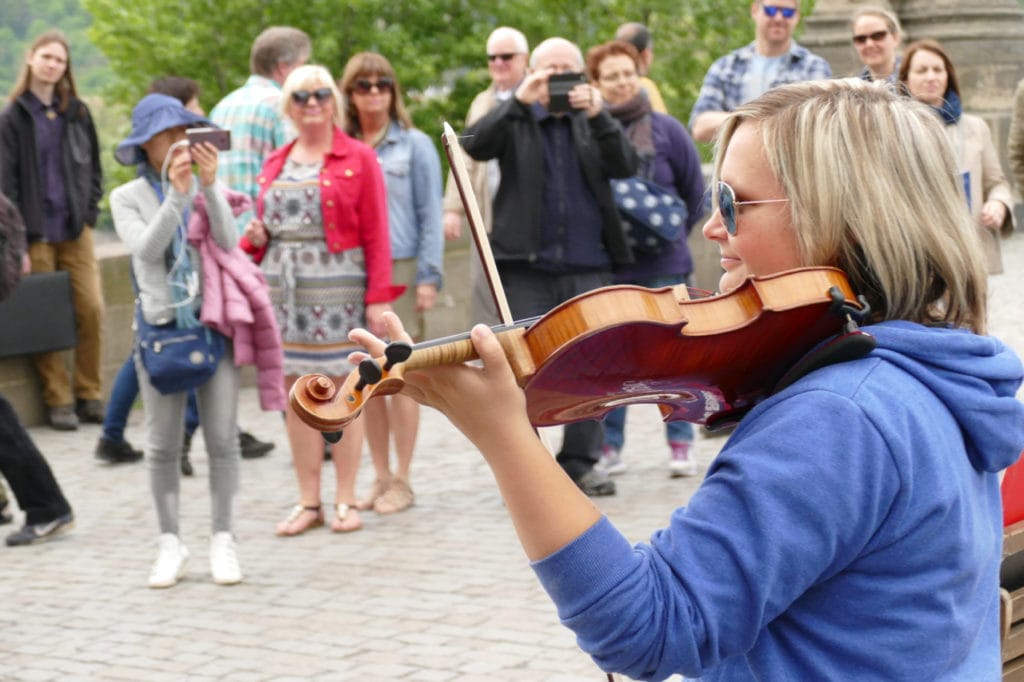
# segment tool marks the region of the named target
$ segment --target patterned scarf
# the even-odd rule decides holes
[[[933,109],[946,125],[952,125],[957,123],[961,117],[962,113],[962,104],[959,96],[954,90],[948,90],[946,94],[941,107],[936,107],[932,106]]]

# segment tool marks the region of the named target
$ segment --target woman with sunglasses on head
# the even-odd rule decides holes
[[[348,340],[349,329],[364,325],[383,334],[382,315],[402,289],[392,285],[385,188],[380,168],[372,149],[348,136],[341,128],[342,99],[329,72],[320,65],[305,65],[293,70],[283,85],[282,108],[297,130],[297,139],[270,154],[258,178],[257,215],[246,228],[242,247],[256,255],[267,278],[283,339],[285,386],[288,390],[298,377],[312,372],[342,379],[352,370],[346,359],[352,347]],[[295,536],[326,522],[320,499],[324,448],[321,434],[299,420],[290,406],[286,412],[286,426],[299,488],[299,502],[275,530],[281,536]],[[331,447],[336,479],[335,499],[329,518],[333,532],[352,532],[363,526],[355,505],[355,482],[363,438],[362,419],[347,427],[344,437]]]
[[[490,466],[532,567],[558,607],[560,617],[602,669],[657,681],[676,674],[710,680],[995,680],[1000,670],[998,584],[1002,530],[997,472],[1016,460],[1024,442],[1024,407],[1015,398],[1024,370],[1017,356],[985,331],[986,274],[977,236],[962,200],[953,159],[941,125],[928,108],[878,85],[851,78],[781,86],[736,109],[723,124],[718,138],[713,177],[713,212],[702,231],[721,251],[723,293],[733,291],[752,276],[763,277],[805,266],[838,267],[870,307],[862,328],[875,342],[850,359],[809,365],[787,385],[760,401],[743,417],[693,495],[647,543],[632,544],[567,478],[534,434],[521,391],[496,335],[479,325],[470,334],[483,366],[459,365],[407,372],[406,393],[440,409],[475,443]],[[378,356],[384,343],[359,330],[352,338]],[[401,322],[385,317],[391,339],[402,336]],[[801,332],[787,328],[780,342]]]
[[[685,128],[671,116],[653,111],[650,101],[639,80],[639,53],[631,43],[612,41],[589,49],[586,59],[587,75],[599,90],[609,112],[621,124],[640,157],[639,175],[681,197],[687,206],[687,221],[677,240],[657,255],[634,249],[635,263],[617,268],[614,277],[615,284],[632,284],[653,288],[675,285],[692,281],[693,259],[687,244],[687,236],[702,214],[701,203],[704,187],[699,153]],[[677,421],[666,424],[666,436],[669,447],[669,474],[674,477],[697,475],[697,464],[692,450],[693,430],[689,422]],[[609,413],[604,420],[605,439],[600,464],[610,475],[625,472],[626,464],[621,458],[624,436],[626,410],[622,407]]]
[[[852,32],[852,42],[860,60],[864,67],[860,74],[861,78],[868,81],[877,80],[892,83],[897,83],[900,60],[898,52],[901,36],[901,31],[898,19],[890,10],[871,6],[857,8],[850,19],[850,28]]]
[[[395,311],[404,322],[411,337],[418,342],[424,338],[424,314],[434,306],[442,280],[443,247],[441,165],[436,149],[428,136],[414,128],[403,103],[401,90],[392,65],[384,56],[369,51],[354,55],[346,64],[339,86],[345,98],[345,131],[376,149],[387,187],[388,217],[395,281],[408,287],[395,304]],[[410,507],[415,500],[409,480],[419,422],[419,404],[404,395],[395,395],[368,403],[365,412],[365,429],[375,473],[375,481],[369,494],[357,504],[360,509],[371,509],[381,514],[400,512]],[[395,469],[390,464],[390,443],[393,439],[396,457]]]
[[[1013,233],[1015,223],[1012,191],[1003,171],[988,125],[982,118],[963,112],[956,70],[948,53],[936,40],[920,40],[907,47],[904,61],[899,70],[899,79],[906,87],[912,97],[930,106],[943,123],[957,166],[957,173],[962,182],[962,190],[982,243],[989,274],[995,274],[1003,272],[1000,239]]]

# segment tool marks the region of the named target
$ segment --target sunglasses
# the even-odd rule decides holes
[[[379,92],[392,91],[394,84],[394,79],[385,77],[381,77],[376,81],[372,81],[368,79],[357,79],[353,85],[353,91],[362,94],[369,94],[373,88],[377,88]]]
[[[728,234],[733,236],[737,234],[736,215],[736,207],[746,205],[789,202],[789,199],[776,199],[741,201],[736,201],[736,196],[732,187],[723,181],[718,181],[716,187],[709,187],[705,195],[705,205],[710,197],[712,210],[716,209],[720,212]],[[712,196],[712,191],[717,188],[716,192]]]
[[[322,104],[332,98],[332,92],[330,88],[323,87],[314,91],[304,90],[299,90],[292,92],[291,97],[292,101],[299,105],[306,105],[311,98],[314,98],[318,104]]]
[[[510,61],[517,56],[518,53],[500,53],[498,54],[488,54],[487,58],[489,62],[493,62],[498,60],[505,61],[505,62]]]
[[[773,6],[775,5],[761,5],[764,12],[768,17],[773,18],[777,16],[780,11],[784,19],[790,19],[794,17],[797,11],[796,8]]]
[[[877,43],[884,39],[889,32],[887,29],[866,34],[858,34],[853,36],[852,39],[853,43],[860,45],[866,44],[869,39],[873,42]]]

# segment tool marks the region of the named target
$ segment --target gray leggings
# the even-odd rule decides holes
[[[211,500],[212,532],[231,531],[233,497],[237,491],[239,482],[239,445],[237,427],[237,414],[240,374],[234,364],[232,347],[229,340],[226,351],[214,376],[197,390],[198,413],[209,458],[209,485]],[[135,358],[148,438],[145,449],[149,470],[151,491],[154,499],[160,532],[179,534],[179,501],[180,465],[184,436],[184,416],[187,396],[185,392],[163,395],[153,387],[137,354]]]

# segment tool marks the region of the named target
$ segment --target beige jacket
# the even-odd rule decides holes
[[[471,187],[475,195],[486,232],[490,235],[492,223],[492,201],[488,187],[488,162],[477,161],[465,154],[463,156],[470,180]],[[464,126],[470,126],[489,112],[497,103],[494,86],[478,93],[472,102]],[[461,214],[465,223],[466,213],[452,173],[449,171],[443,203],[444,212],[452,211]]]
[[[993,143],[989,127],[980,117],[964,113],[957,125],[946,125],[946,132],[960,171],[970,173],[970,208],[981,238],[989,274],[995,274],[1003,271],[1000,247],[1000,237],[1008,236],[1014,230],[1013,199],[1010,185],[1005,176]],[[1007,217],[998,231],[983,227],[979,221],[983,204],[993,200],[1003,203],[1007,209]]]
[[[1019,195],[1024,196],[1024,78],[1017,85],[1014,96],[1012,113],[1007,145],[1007,153],[1012,179]]]

